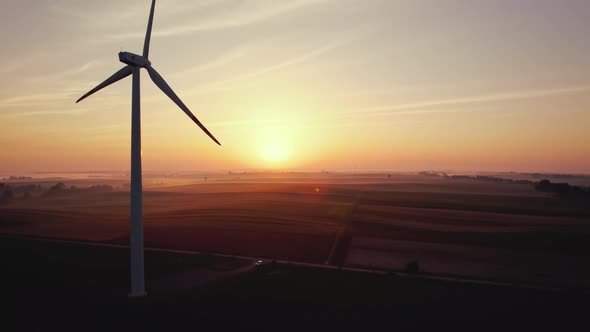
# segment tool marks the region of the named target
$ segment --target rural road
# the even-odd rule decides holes
[[[352,225],[354,215],[357,209],[362,193],[362,189],[363,188],[359,189],[351,208],[350,212],[345,220],[344,224],[338,232],[333,243],[328,257],[325,262],[325,265],[336,265],[342,268],[346,260],[348,249],[350,245],[350,236],[347,240],[345,234],[347,235]],[[336,257],[339,250],[340,252],[340,257]]]
[[[286,260],[275,259],[277,264],[332,270],[339,270],[353,272],[358,272],[383,275],[391,274],[400,277],[433,280],[482,285],[489,285],[503,287],[525,288],[529,289],[557,291],[562,290],[558,288],[544,287],[508,282],[488,280],[464,278],[455,276],[450,276],[427,274],[412,274],[399,271],[389,271],[356,267],[341,267],[336,265],[311,263]],[[36,241],[48,243],[81,245],[86,246],[109,248],[114,248],[129,249],[128,245],[115,244],[103,242],[47,238],[26,236],[19,236],[0,234],[0,238],[28,241]],[[272,260],[264,257],[255,257],[209,252],[205,252],[190,250],[167,249],[165,248],[145,247],[145,251],[150,252],[173,253],[188,255],[208,255],[218,257],[234,258],[246,260],[256,261],[261,259],[267,262]],[[251,269],[251,265],[244,268]]]

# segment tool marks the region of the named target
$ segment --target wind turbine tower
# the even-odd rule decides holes
[[[157,71],[153,67],[148,57],[155,6],[156,0],[152,1],[142,55],[126,52],[119,52],[119,60],[127,65],[88,92],[76,101],[77,103],[96,92],[132,74],[132,108],[131,143],[131,216],[130,239],[130,260],[131,290],[129,296],[134,297],[146,296],[144,272],[144,260],[142,196],[141,132],[140,95],[140,72],[142,68],[146,69],[152,81],[175,103],[217,144],[221,145],[218,141],[196,117],[190,111]]]

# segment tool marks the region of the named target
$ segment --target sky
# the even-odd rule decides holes
[[[218,147],[171,101],[153,85],[146,71],[141,72],[143,170],[160,171],[225,170],[238,169],[365,170],[413,171],[430,170],[590,173],[590,37],[590,1],[582,0],[414,0],[410,1],[382,0],[157,0],[150,54],[152,64],[197,117],[223,145]],[[128,170],[130,161],[131,78],[121,80],[76,105],[77,98],[121,68],[117,53],[122,50],[141,54],[150,4],[150,0],[104,1],[47,0],[0,0],[0,155],[0,174],[46,171]]]

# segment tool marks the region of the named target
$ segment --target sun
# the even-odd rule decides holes
[[[262,151],[262,155],[263,159],[269,162],[273,162],[275,163],[283,161],[287,158],[288,154],[287,147],[283,144],[274,142],[266,145]]]

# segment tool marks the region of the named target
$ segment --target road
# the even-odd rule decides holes
[[[274,259],[276,263],[284,265],[330,270],[337,270],[384,275],[394,275],[398,277],[444,281],[458,283],[463,283],[504,287],[511,287],[541,290],[559,291],[561,289],[553,287],[545,287],[501,281],[477,279],[466,278],[455,276],[451,276],[427,274],[413,274],[400,271],[390,271],[357,267],[343,266],[339,266],[331,264],[322,264],[302,262],[287,260]],[[99,242],[78,240],[60,239],[36,237],[7,235],[0,234],[0,238],[28,241],[37,241],[49,243],[90,246],[95,247],[128,249],[129,245],[114,244],[106,242]],[[152,247],[146,247],[145,251],[150,252],[173,253],[187,255],[206,255],[247,260],[251,260],[253,263],[258,260],[269,262],[273,259],[262,257],[256,257],[226,254],[222,253],[172,249]],[[240,269],[239,273],[245,272],[252,269],[253,265],[248,266]]]
[[[348,215],[341,228],[336,235],[335,239],[333,243],[330,251],[328,257],[325,262],[325,265],[336,265],[340,267],[343,267],[345,263],[348,250],[350,244],[350,240],[349,233],[352,226],[354,215],[356,211],[359,204],[362,193],[362,187],[355,196],[355,200]]]

